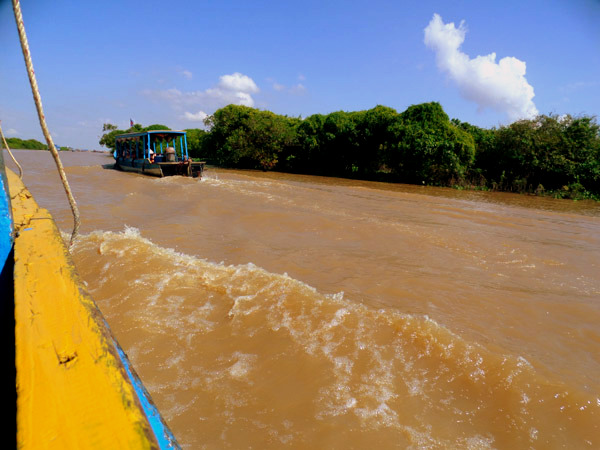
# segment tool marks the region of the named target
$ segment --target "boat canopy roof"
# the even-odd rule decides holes
[[[134,140],[140,137],[144,136],[148,136],[154,139],[164,139],[168,140],[174,138],[178,136],[185,136],[187,132],[180,130],[149,130],[149,131],[129,133],[118,135],[114,138],[121,141]]]

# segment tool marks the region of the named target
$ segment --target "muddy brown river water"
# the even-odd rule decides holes
[[[78,271],[181,445],[188,449],[249,448],[600,448],[600,204],[501,193],[473,192],[294,175],[208,168],[202,180],[172,177],[160,179],[111,170],[112,158],[99,153],[67,152],[61,155],[82,216],[82,234],[72,252]],[[25,170],[24,180],[40,205],[49,209],[64,232],[69,233],[73,221],[49,152],[15,151]]]

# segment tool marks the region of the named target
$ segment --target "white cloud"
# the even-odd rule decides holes
[[[181,118],[188,121],[195,122],[203,122],[204,120],[208,115],[208,114],[201,110],[196,113],[185,112],[183,116]]]
[[[13,128],[10,128],[6,130],[6,133],[7,135],[16,136],[20,134],[17,130]]]
[[[259,92],[258,88],[254,81],[249,77],[238,72],[230,75],[225,75],[221,76],[218,86],[221,90],[228,91],[241,92],[250,94]]]
[[[260,91],[257,85],[251,78],[246,75],[237,72],[235,73],[221,76],[216,86],[202,91],[193,91],[185,92],[175,88],[163,90],[144,90],[142,94],[156,100],[165,102],[178,111],[184,111],[181,117],[187,120],[199,121],[204,111],[210,110],[214,110],[229,104],[236,104],[254,107],[254,99],[252,96]],[[188,110],[199,108],[198,112],[193,113]]]
[[[205,91],[197,94],[199,98],[208,101],[206,102],[217,104],[223,106],[230,104],[235,104],[253,107],[254,105],[254,100],[250,93],[242,91],[225,90],[218,87],[216,88],[208,89]]]
[[[175,106],[186,105],[206,105],[210,107],[221,107],[232,103],[249,106],[254,106],[254,100],[251,94],[259,92],[259,88],[250,77],[239,73],[221,76],[219,82],[216,87],[210,88],[203,91],[197,91],[183,92],[178,89],[174,88],[158,91],[144,91],[142,94],[166,101]]]
[[[201,98],[213,101],[222,106],[229,104],[237,104],[251,107],[254,106],[254,100],[251,94],[259,93],[259,89],[253,80],[246,75],[237,72],[230,75],[224,75],[220,77],[218,85],[214,88],[208,89],[203,92],[196,94]]]
[[[181,73],[181,75],[187,79],[192,79],[193,75],[191,71],[187,70],[182,70]]]
[[[291,94],[300,95],[304,94],[307,89],[303,83],[299,82],[291,86],[287,86],[283,84],[279,83],[272,78],[267,79],[272,85],[273,90],[279,92],[283,92]],[[304,79],[303,75],[301,79]]]
[[[302,94],[306,92],[306,87],[301,83],[297,83],[299,84],[294,85],[290,90],[291,93],[296,94]]]
[[[496,62],[496,54],[492,53],[485,56],[478,56],[472,59],[466,54],[459,50],[465,39],[466,29],[462,21],[457,29],[453,23],[444,24],[439,14],[435,14],[424,31],[424,43],[435,51],[438,68],[448,74],[458,87],[460,92],[463,97],[478,104],[481,109],[490,108],[507,114],[512,121],[524,118],[531,118],[537,115],[538,111],[533,102],[534,90],[525,78],[526,68],[526,63],[514,57],[505,57]]]

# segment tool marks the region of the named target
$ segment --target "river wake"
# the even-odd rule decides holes
[[[540,374],[524,357],[500,353],[476,342],[468,342],[425,315],[406,314],[393,308],[375,308],[353,301],[341,292],[329,296],[286,274],[271,273],[253,264],[233,265],[215,263],[156,245],[133,227],[120,232],[93,232],[82,237],[74,248],[74,260],[93,297],[180,441],[190,448],[311,446],[337,448],[381,446],[431,448],[585,447],[597,445],[600,399]]]

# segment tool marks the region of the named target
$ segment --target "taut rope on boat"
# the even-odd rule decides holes
[[[19,178],[22,179],[23,173],[22,167],[21,166],[15,158],[10,149],[3,133],[1,125],[1,119],[0,121],[0,135],[4,146],[8,152],[11,157],[13,161],[17,166],[19,170]]]
[[[80,216],[79,211],[68,182],[61,160],[54,144],[46,123],[42,105],[41,98],[38,88],[24,25],[19,0],[12,0],[14,13],[19,35],[22,51],[24,57],[32,91],[41,127],[50,151],[54,159],[74,217],[74,225],[69,246],[72,245],[77,235],[80,224]]]

